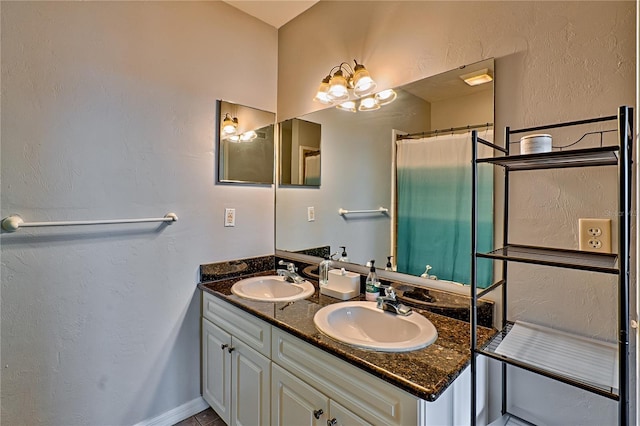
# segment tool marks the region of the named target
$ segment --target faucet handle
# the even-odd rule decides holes
[[[295,272],[298,270],[293,262],[286,262],[283,260],[281,260],[277,263],[280,265],[286,265],[288,271],[291,272]]]
[[[396,300],[396,294],[393,288],[394,287],[389,286],[384,288],[385,294],[386,297],[392,300]]]

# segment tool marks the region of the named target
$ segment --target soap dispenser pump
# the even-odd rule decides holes
[[[349,262],[349,259],[346,250],[346,246],[340,246],[341,250],[342,248],[342,253],[340,259],[339,257],[339,261],[344,262]]]
[[[318,270],[319,276],[319,282],[320,286],[325,286],[328,284],[329,276],[329,270],[331,266],[332,263],[329,256],[325,256],[324,260],[320,262]]]
[[[393,266],[391,262],[391,258],[394,256],[387,256],[387,263],[385,269],[387,271],[393,271]]]
[[[380,294],[379,289],[380,284],[376,273],[376,269],[374,265],[375,260],[370,260],[370,271],[366,279],[366,284],[365,291],[366,289],[365,297],[367,301],[376,301]]]

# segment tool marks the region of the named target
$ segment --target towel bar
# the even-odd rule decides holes
[[[24,222],[22,218],[18,215],[11,215],[3,219],[1,223],[2,229],[8,232],[14,232],[21,228],[28,227],[62,226],[93,225],[111,224],[132,223],[161,222],[165,222],[171,224],[179,219],[175,213],[167,213],[164,217],[160,218],[125,219],[107,220],[66,221],[36,222]]]

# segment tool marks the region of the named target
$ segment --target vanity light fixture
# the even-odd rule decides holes
[[[464,82],[470,86],[475,86],[490,82],[493,80],[491,75],[489,69],[485,68],[474,72],[462,75],[460,77]]]
[[[372,93],[376,86],[375,82],[371,77],[364,65],[358,63],[354,60],[355,65],[353,69],[348,63],[343,62],[332,68],[327,76],[322,80],[315,97],[314,100],[326,104],[340,103],[348,100],[350,96],[350,89],[356,97],[362,97]]]
[[[237,117],[235,117],[231,118],[230,114],[226,113],[222,123],[222,132],[227,135],[232,135],[236,133],[238,126],[238,121]]]
[[[365,66],[354,60],[355,65],[352,69],[348,63],[344,62],[332,68],[327,76],[322,79],[315,96],[314,100],[326,105],[330,105],[337,104],[336,108],[346,111],[352,112],[363,111],[370,111],[378,109],[383,105],[389,104],[395,100],[397,96],[396,92],[391,89],[387,89],[372,95],[377,83],[372,78]],[[358,98],[362,98],[358,105],[356,101],[352,99],[352,95]]]

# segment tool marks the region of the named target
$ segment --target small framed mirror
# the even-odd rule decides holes
[[[274,139],[275,117],[274,113],[228,102],[221,100],[217,100],[217,116],[218,120],[216,130],[218,163],[217,183],[274,184]]]
[[[321,175],[321,153],[320,149],[321,137],[321,124],[311,121],[294,118],[279,123],[280,141],[280,171],[279,182],[280,186],[298,186],[319,187]]]

